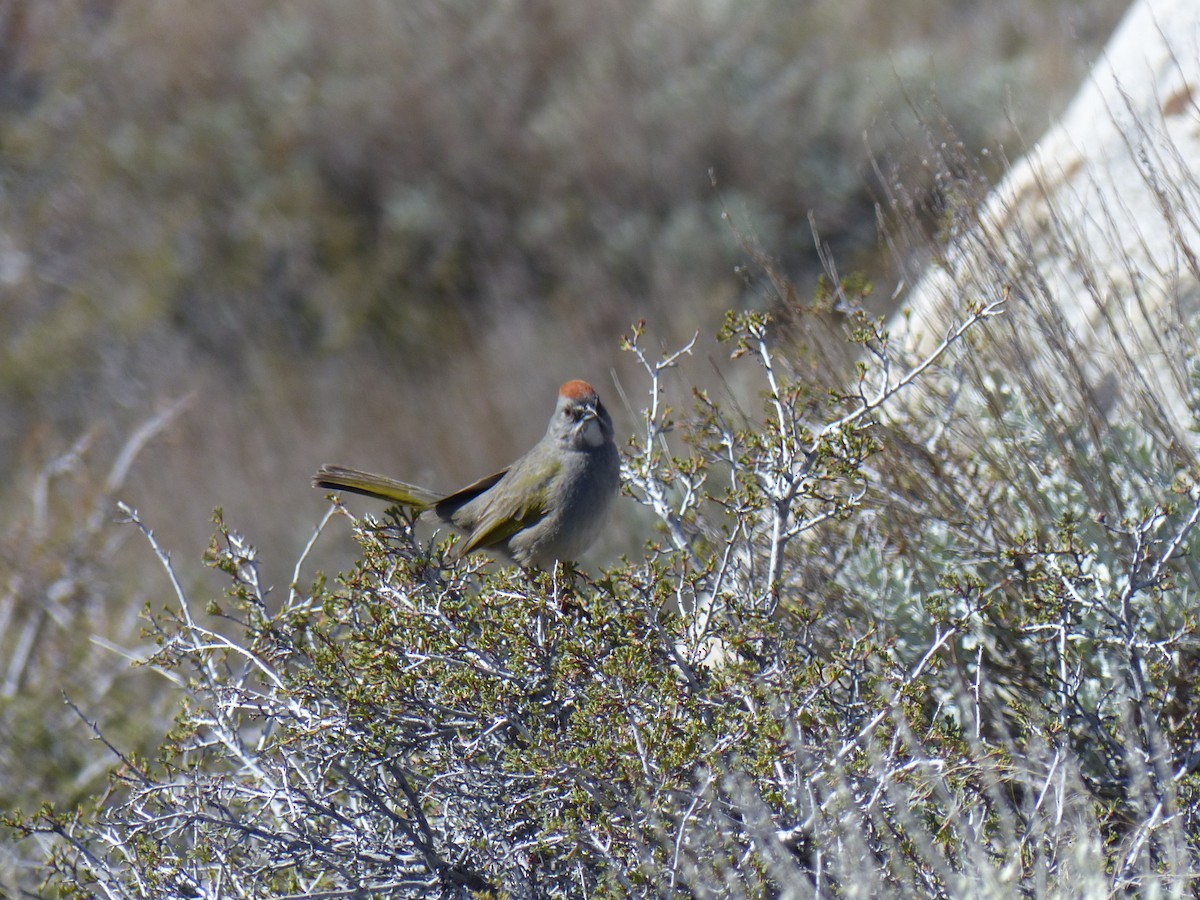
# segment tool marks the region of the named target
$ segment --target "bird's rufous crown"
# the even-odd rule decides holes
[[[598,398],[596,391],[585,381],[576,379],[566,382],[560,388],[559,395],[569,400],[580,403],[587,402],[595,402]]]

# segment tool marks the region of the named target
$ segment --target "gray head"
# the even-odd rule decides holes
[[[613,424],[596,391],[587,383],[581,380],[572,380],[563,384],[560,389],[556,408],[547,431],[547,438],[553,438],[569,449],[578,450],[596,449],[613,440]]]

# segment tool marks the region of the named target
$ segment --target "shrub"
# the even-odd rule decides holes
[[[222,523],[209,559],[232,583],[226,598],[202,611],[183,590],[150,620],[159,648],[146,662],[173,674],[185,696],[175,727],[156,759],[123,752],[110,789],[91,809],[44,810],[17,823],[22,832],[54,837],[50,880],[61,889],[118,896],[502,896],[601,895],[1070,896],[1184,891],[1194,876],[1194,731],[1186,711],[1195,667],[1189,553],[1200,512],[1195,486],[1157,467],[1153,448],[1126,434],[1132,452],[1097,457],[1126,488],[1099,502],[1014,402],[983,423],[995,442],[986,458],[954,442],[916,443],[930,423],[905,396],[918,383],[937,397],[936,368],[1004,309],[1001,284],[925,359],[905,359],[879,324],[849,304],[841,310],[865,358],[851,392],[795,378],[774,350],[766,316],[731,315],[722,336],[760,379],[763,406],[753,415],[700,394],[681,427],[659,398],[678,355],[652,359],[639,327],[625,342],[647,371],[649,403],[626,456],[626,487],[661,523],[661,543],[592,576],[563,565],[548,573],[449,560],[449,540],[423,540],[403,513],[353,522],[363,557],[334,584],[294,585],[275,610],[258,580],[254,549]],[[988,470],[1008,453],[1012,469],[1031,468],[1042,504],[1023,503],[1031,482]],[[913,483],[936,468],[936,485]]]

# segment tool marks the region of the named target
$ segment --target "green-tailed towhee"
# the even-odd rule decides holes
[[[524,567],[577,558],[599,535],[619,486],[619,454],[614,441],[612,420],[592,386],[581,380],[572,380],[560,387],[556,409],[543,438],[527,453],[505,469],[446,496],[382,476],[334,466],[322,466],[313,480],[314,487],[344,490],[394,502],[420,512],[432,510],[437,517],[463,531],[467,538],[459,547],[459,557],[481,548],[500,552]]]

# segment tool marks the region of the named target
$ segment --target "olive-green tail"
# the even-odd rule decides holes
[[[435,506],[441,497],[426,489],[383,476],[343,467],[325,465],[320,468],[312,480],[313,487],[348,491],[400,504],[419,512]]]

